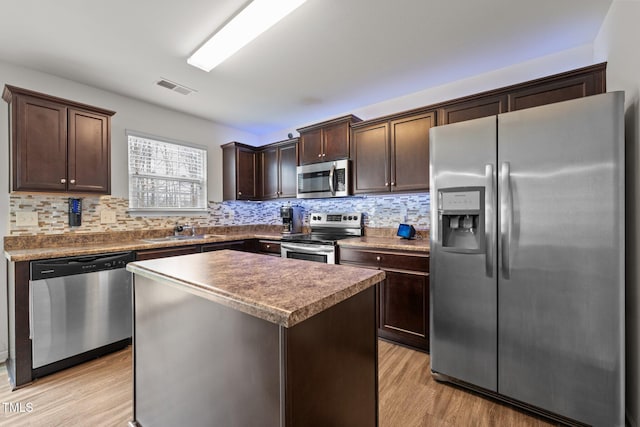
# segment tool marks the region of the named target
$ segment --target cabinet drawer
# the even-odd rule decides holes
[[[234,241],[215,243],[206,244],[202,245],[202,252],[208,252],[222,250],[226,249],[233,250],[244,251],[248,251],[247,243],[243,240],[239,241]]]
[[[258,240],[258,252],[263,253],[272,254],[276,254],[279,256],[281,252],[280,242],[274,241]]]
[[[340,248],[340,263],[352,263],[378,267],[383,269],[402,270],[421,272],[429,272],[429,256],[426,254],[420,254],[408,252],[399,252],[385,251],[366,249]]]
[[[153,249],[147,250],[137,251],[136,256],[136,261],[160,258],[183,255],[196,253],[200,252],[200,247],[196,245],[192,246],[181,247],[175,248],[176,247],[157,249]]]

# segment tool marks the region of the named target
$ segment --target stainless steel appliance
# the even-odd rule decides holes
[[[304,165],[297,167],[297,198],[317,198],[340,197],[349,196],[351,193],[351,180],[350,161],[347,159],[342,160]]]
[[[363,213],[350,213],[311,213],[309,217],[309,223],[311,231],[309,234],[295,234],[283,236],[281,243],[281,257],[314,261],[331,264],[335,264],[337,260],[337,241],[345,238],[363,236]]]
[[[303,221],[302,208],[298,206],[287,205],[280,208],[280,216],[282,220],[282,233],[286,234],[297,233],[302,233],[302,223]]]
[[[30,299],[29,315],[32,344],[32,367],[35,372],[50,373],[54,369],[47,369],[52,364],[109,345],[121,342],[123,347],[132,336],[132,301],[131,274],[125,270],[126,264],[134,260],[135,256],[134,252],[62,258],[31,262]],[[81,357],[74,357],[75,364],[83,361]],[[96,356],[88,353],[87,358]]]
[[[431,369],[436,379],[457,382],[548,415],[597,426],[624,426],[624,256],[625,252],[623,92],[614,92],[430,129],[431,180],[433,200],[431,211]]]

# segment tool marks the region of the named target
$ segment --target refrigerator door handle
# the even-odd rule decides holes
[[[493,164],[485,164],[485,171],[486,187],[485,194],[485,261],[486,277],[493,277],[493,263],[494,256],[493,252],[494,244],[494,237],[493,222],[495,217],[494,206],[494,168]]]
[[[510,166],[509,162],[503,162],[501,166],[501,178],[500,207],[501,221],[500,234],[501,246],[502,268],[503,277],[506,279],[510,279],[510,253],[512,214],[513,210],[511,190],[510,170]]]

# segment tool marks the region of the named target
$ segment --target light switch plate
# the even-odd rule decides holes
[[[38,212],[16,212],[16,226],[38,226]]]
[[[101,224],[111,224],[116,223],[116,215],[115,211],[111,210],[102,210],[101,213]]]

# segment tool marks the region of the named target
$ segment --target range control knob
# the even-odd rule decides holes
[[[358,216],[356,214],[354,217],[353,215],[353,220],[358,220]]]

